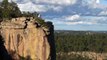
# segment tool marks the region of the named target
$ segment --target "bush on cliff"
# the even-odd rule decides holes
[[[0,4],[0,21],[5,20],[11,20],[11,18],[24,17],[34,17],[36,22],[38,22],[42,27],[46,27],[47,29],[47,26],[44,20],[39,16],[40,14],[36,12],[24,12],[26,11],[22,12],[21,12],[18,6],[15,2],[8,2],[8,0],[3,0]]]
[[[24,17],[36,17],[40,14],[36,12],[30,13],[32,12],[21,12],[18,6],[15,2],[8,2],[8,0],[3,0],[0,4],[0,18],[5,19],[9,19],[23,16]]]
[[[21,11],[19,9],[16,3],[13,2],[9,3],[8,0],[3,0],[0,5],[0,9],[1,15],[0,13],[0,18],[5,19],[9,19],[13,18],[18,17],[21,15]]]

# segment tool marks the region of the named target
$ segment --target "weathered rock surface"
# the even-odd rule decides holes
[[[5,41],[5,46],[7,50],[14,58],[14,60],[20,60],[20,58],[25,58],[29,60],[31,59],[36,60],[47,60],[49,57],[50,51],[50,47],[49,42],[48,42],[46,33],[42,27],[37,27],[38,24],[37,23],[32,21],[33,19],[34,18],[30,18],[30,21],[26,21],[26,18],[22,17],[23,18],[15,18],[11,20],[13,21],[6,21],[8,22],[4,21],[6,22],[1,22],[0,29],[1,34]]]
[[[72,52],[66,53],[67,55],[71,56],[69,55],[74,55],[79,56],[86,57],[92,60],[106,60],[107,58],[107,53],[99,53],[86,51],[82,51],[84,52]],[[56,55],[61,55],[65,54],[65,53],[59,53]]]

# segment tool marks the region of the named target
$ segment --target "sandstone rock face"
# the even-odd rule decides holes
[[[72,52],[66,53],[67,55],[71,56],[69,55],[74,55],[79,56],[86,57],[92,60],[106,60],[107,58],[107,53],[99,53],[86,51],[82,51],[84,52]],[[61,55],[65,54],[65,53],[57,53],[57,55]]]
[[[5,22],[1,22],[0,28],[1,28],[0,30],[1,34],[5,41],[5,46],[9,53],[14,57],[15,57],[14,60],[20,60],[20,58],[26,58],[28,60],[32,59],[33,60],[47,60],[49,58],[50,50],[50,46],[47,39],[46,33],[42,27],[37,27],[37,23],[36,25],[34,21],[33,23],[30,19],[30,21],[26,21],[26,18],[22,17],[24,18],[16,18],[12,19],[12,21]]]

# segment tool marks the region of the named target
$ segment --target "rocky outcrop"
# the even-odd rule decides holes
[[[60,55],[67,54],[68,56],[73,55],[80,56],[84,58],[85,57],[86,57],[92,60],[106,60],[107,58],[107,53],[99,53],[86,51],[82,51],[84,52],[75,52],[63,53],[57,53],[57,55]]]
[[[48,40],[47,34],[46,33],[46,29],[45,31],[42,27],[38,26],[38,23],[33,21],[35,20],[31,17],[30,17],[28,21],[25,17],[20,17],[22,18],[15,18],[10,21],[7,21],[1,22],[0,29],[1,34],[5,41],[5,46],[10,55],[13,55],[11,56],[15,58],[12,59],[16,60],[20,60],[24,58],[27,60],[32,60],[30,59],[35,60],[47,60],[49,58],[50,52],[50,46]]]

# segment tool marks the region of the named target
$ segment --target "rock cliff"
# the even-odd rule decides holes
[[[6,48],[6,49],[8,52],[13,58],[13,60],[19,60],[23,59],[30,60],[47,60],[49,58],[50,54],[50,46],[48,38],[49,39],[47,36],[49,36],[49,29],[44,29],[43,27],[39,26],[39,23],[38,22],[34,22],[34,20],[31,16],[28,21],[25,17],[21,17],[19,18],[13,18],[12,20],[8,21],[4,21],[0,23],[0,34],[4,39],[5,43],[4,44]]]

